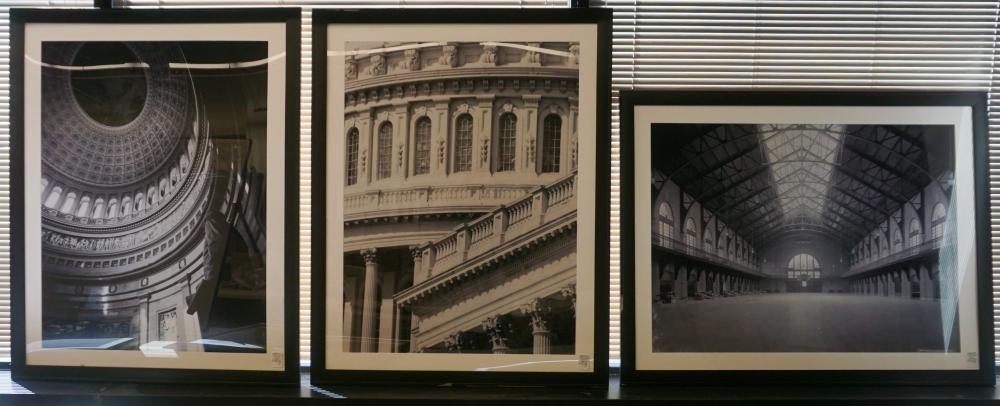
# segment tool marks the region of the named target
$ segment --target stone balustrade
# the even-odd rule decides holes
[[[576,211],[576,199],[577,177],[575,172],[549,185],[537,187],[529,194],[507,206],[502,206],[470,222],[457,227],[454,233],[423,246],[421,270],[429,277],[441,274],[459,265],[467,260],[484,254],[504,243],[530,233],[542,225]]]

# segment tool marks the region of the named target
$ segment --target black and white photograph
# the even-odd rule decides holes
[[[142,24],[150,16],[124,11],[101,15],[65,10],[19,13],[18,19],[27,19],[18,47],[24,51],[22,118],[25,123],[16,158],[24,180],[18,187],[25,219],[15,227],[22,239],[16,312],[23,336],[14,341],[18,374],[55,377],[81,373],[94,379],[172,380],[162,369],[182,369],[206,380],[280,380],[297,366],[294,329],[297,305],[293,226],[295,199],[286,198],[297,177],[297,159],[286,154],[297,141],[297,110],[286,106],[289,85],[297,84],[297,60],[289,61],[287,51],[297,46],[297,34],[289,34],[287,20],[299,17],[292,11],[266,15],[266,11],[214,12],[191,17],[180,10],[164,15],[183,22],[159,25],[152,31]],[[86,34],[73,25],[50,22],[92,19]],[[134,24],[100,24],[105,17]],[[87,375],[87,367],[100,367],[102,371]],[[43,28],[34,21],[50,21]]]
[[[344,229],[344,350],[358,352],[405,352],[574,354],[576,260],[577,187],[578,43],[405,42],[401,43],[348,43],[346,69]]]
[[[42,44],[42,302],[42,348],[65,348],[239,352],[265,352],[266,340],[265,206],[267,63],[234,69],[211,69],[210,64],[232,61],[258,61],[267,59],[267,42],[46,42]]]
[[[870,383],[984,382],[992,373],[988,232],[984,195],[985,134],[974,118],[984,114],[984,97],[971,93],[785,92],[736,92],[639,91],[623,93],[623,195],[635,196],[623,211],[623,297],[623,382],[809,382],[816,381]]]
[[[592,379],[606,364],[600,315],[608,308],[594,292],[607,280],[600,264],[607,262],[607,248],[597,237],[606,232],[606,191],[601,166],[593,163],[610,153],[599,130],[607,123],[598,109],[610,91],[598,77],[603,66],[596,62],[605,44],[597,23],[610,15],[595,10],[463,12],[455,15],[415,9],[389,17],[380,13],[314,14],[314,32],[323,38],[314,48],[325,64],[316,68],[326,82],[314,82],[314,131],[325,154],[315,158],[314,219],[326,229],[314,228],[314,302],[326,304],[313,314],[313,382],[393,379],[406,370],[406,380],[431,382],[528,381],[544,372],[567,382]]]
[[[957,352],[958,343],[954,242],[955,220],[953,209],[955,151],[953,127],[940,125],[720,124],[657,124],[652,127],[653,181],[652,245],[653,301],[653,352]]]

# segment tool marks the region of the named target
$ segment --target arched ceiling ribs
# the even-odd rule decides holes
[[[929,182],[937,181],[928,164],[922,141],[928,133],[913,133],[905,127],[837,125],[739,125],[717,126],[694,125],[685,130],[683,124],[672,124],[669,132],[653,137],[657,159],[654,163],[659,176],[664,176],[713,213],[737,234],[750,241],[768,241],[790,230],[812,228],[850,245],[877,229]],[[934,168],[949,166],[936,163]]]

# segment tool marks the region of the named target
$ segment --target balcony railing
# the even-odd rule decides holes
[[[466,207],[481,209],[485,207],[495,207],[523,197],[538,186],[512,185],[449,185],[447,186],[425,186],[391,190],[375,190],[346,196],[344,202],[345,216],[348,220],[373,214],[397,211],[416,212],[423,210],[434,210],[447,208]]]
[[[652,241],[654,245],[672,251],[701,259],[708,262],[753,274],[763,276],[761,269],[760,264],[747,260],[720,255],[713,251],[706,250],[699,246],[694,246],[689,244],[685,241],[654,232],[652,235]]]
[[[421,272],[428,278],[441,274],[459,265],[465,261],[474,258],[498,247],[507,242],[528,234],[546,224],[576,211],[576,185],[577,177],[575,172],[549,185],[537,187],[526,196],[515,200],[507,206],[501,206],[482,216],[477,219],[457,227],[454,233],[422,247]]]
[[[927,252],[941,248],[944,244],[944,240],[943,236],[939,236],[929,241],[926,241],[918,245],[909,247],[886,256],[875,259],[871,259],[852,265],[845,276],[856,275],[906,260],[917,257]]]

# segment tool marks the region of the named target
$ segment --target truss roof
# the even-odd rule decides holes
[[[786,124],[719,125],[658,124],[653,127],[653,188],[657,189],[668,179],[677,184],[689,200],[697,201],[717,215],[733,230],[759,248],[769,241],[788,233],[805,231],[821,233],[851,245],[876,229],[904,204],[953,165],[953,158],[928,163],[927,148],[931,143],[937,157],[953,157],[949,127],[936,126]]]

